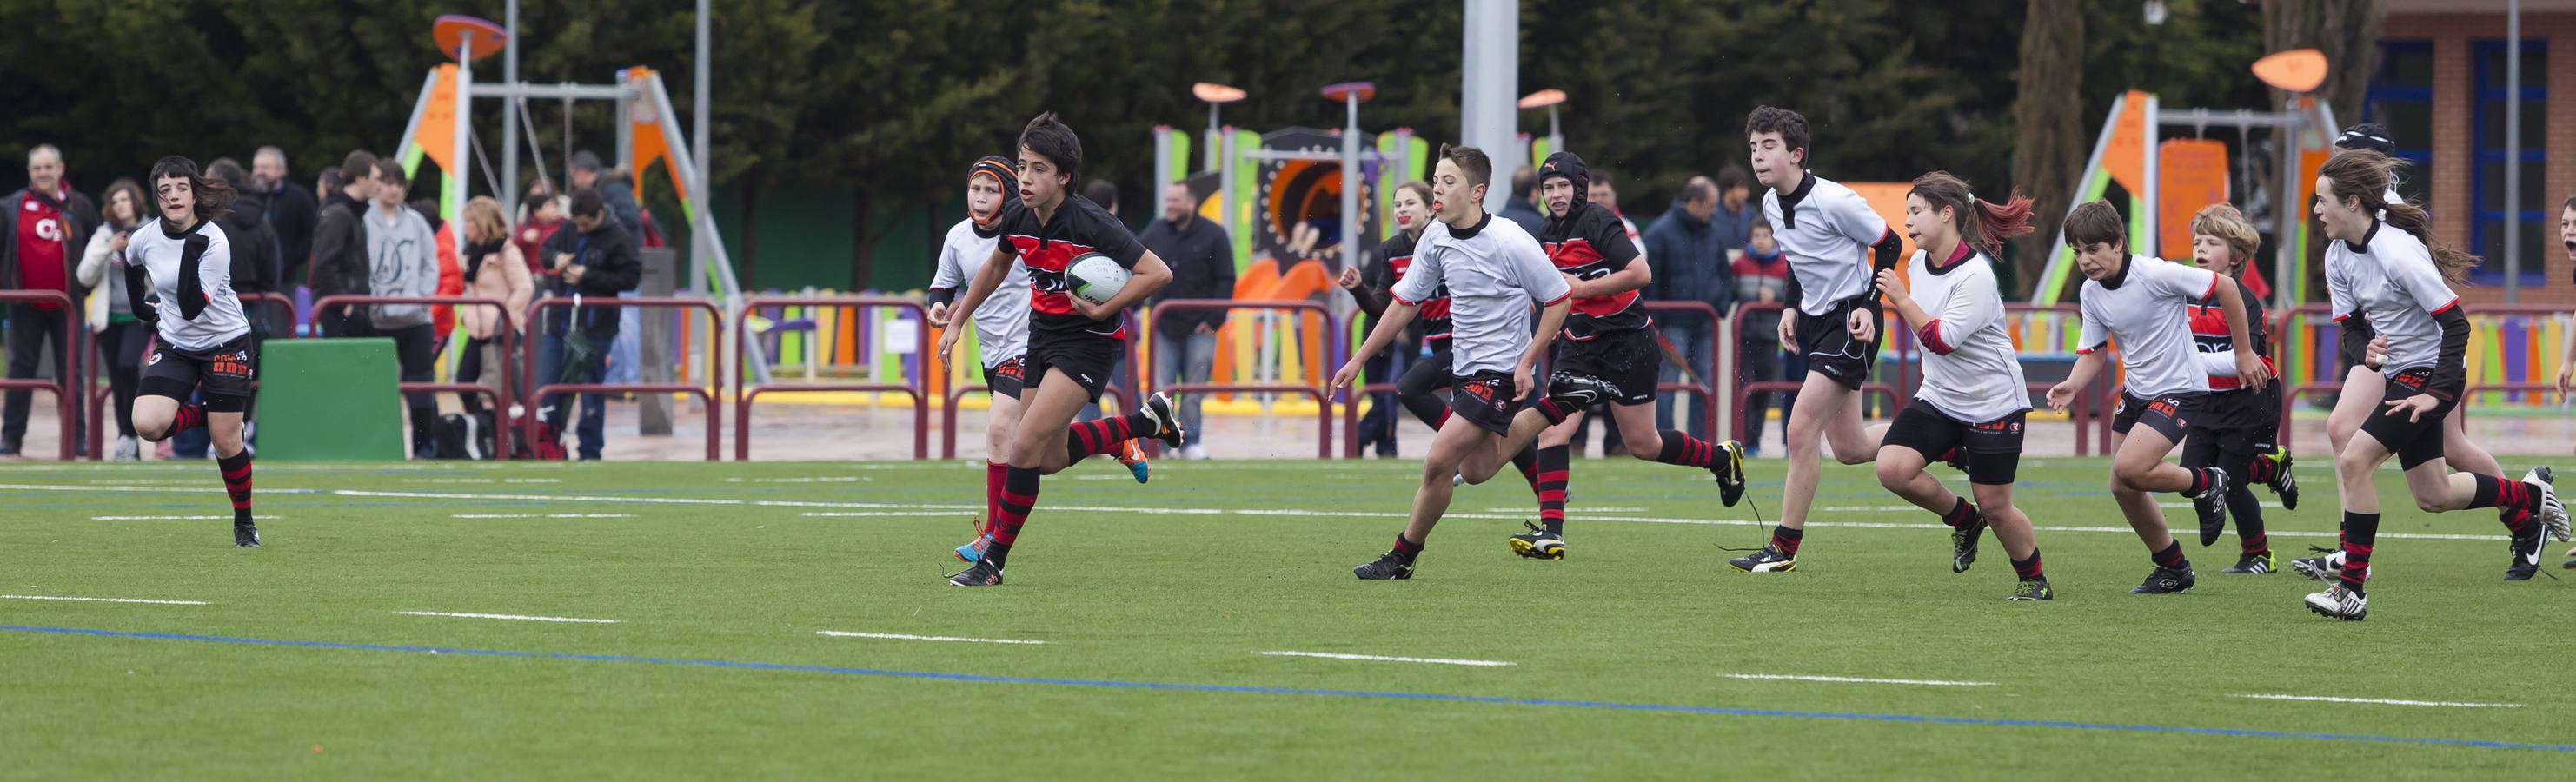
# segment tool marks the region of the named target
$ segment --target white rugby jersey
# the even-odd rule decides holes
[[[1495,220],[1490,212],[1474,227],[1456,230],[1436,218],[1418,240],[1412,266],[1389,292],[1398,301],[1410,306],[1436,296],[1445,284],[1451,302],[1453,375],[1462,377],[1479,372],[1511,373],[1529,346],[1534,328],[1530,304],[1554,305],[1570,296],[1570,287],[1533,236],[1511,220]]]
[[[1809,173],[1785,199],[1775,188],[1763,191],[1763,212],[1802,290],[1802,301],[1791,303],[1808,315],[1824,315],[1837,302],[1868,293],[1872,282],[1871,247],[1886,238],[1890,228],[1860,195],[1844,186]]]
[[[979,306],[971,318],[976,325],[981,366],[991,368],[1026,353],[1030,312],[1030,287],[1027,269],[1014,258],[1005,279]],[[941,248],[931,287],[957,289],[962,293],[990,259],[1000,241],[1000,236],[980,237],[970,219],[960,221],[949,230]]]
[[[2209,391],[2208,377],[2197,359],[2198,350],[2190,329],[2186,304],[2213,296],[2218,277],[2212,272],[2158,258],[2132,255],[2119,274],[2107,282],[2087,279],[2080,290],[2082,322],[2078,353],[2091,353],[2116,338],[2126,374],[2126,392],[2141,397]]]
[[[2389,357],[2382,371],[2391,377],[2405,370],[2435,368],[2443,339],[2442,328],[2433,316],[2457,306],[2459,299],[2441,275],[2428,247],[2416,236],[2375,221],[2357,249],[2339,239],[2330,244],[2325,255],[2325,275],[2334,319],[2339,322],[2357,313],[2365,316],[2373,331],[2387,340]]]
[[[1923,383],[1915,395],[1955,420],[1971,424],[1991,422],[2030,409],[2027,385],[2011,339],[2005,330],[2005,312],[1991,257],[1962,244],[1944,265],[1934,266],[1923,251],[1916,252],[1908,265],[1909,295],[1931,318],[1916,329],[1922,350]]]
[[[169,225],[156,217],[132,231],[126,251],[126,263],[144,267],[159,298],[157,336],[165,344],[187,352],[207,352],[250,332],[250,325],[230,282],[231,263],[229,241],[223,230],[211,221],[201,220],[190,230],[173,235]],[[206,304],[196,319],[183,318],[180,296],[181,265],[188,241],[200,237],[206,246],[195,260],[195,273]]]

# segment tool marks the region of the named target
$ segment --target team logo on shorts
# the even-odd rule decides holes
[[[1471,382],[1462,387],[1469,395],[1488,403],[1493,401],[1495,390],[1493,386],[1495,381],[1486,380]]]
[[[147,366],[152,366],[156,365],[161,361],[163,354],[159,351],[154,351],[151,356],[147,359]]]

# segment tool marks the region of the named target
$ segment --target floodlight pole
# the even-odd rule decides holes
[[[1341,162],[1341,218],[1340,222],[1341,264],[1336,271],[1358,268],[1359,260],[1358,231],[1361,220],[1359,193],[1362,185],[1360,178],[1359,128],[1358,119],[1361,91],[1354,89],[1345,92],[1346,122],[1343,132]]]

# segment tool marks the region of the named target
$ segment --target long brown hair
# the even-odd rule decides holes
[[[1914,179],[1909,195],[1921,198],[1936,212],[1945,207],[1951,209],[1956,217],[1961,239],[1977,249],[1990,255],[1998,253],[2004,240],[2030,233],[2034,230],[2029,223],[2032,206],[2031,200],[2015,191],[2001,204],[1978,199],[1964,180],[1945,171],[1934,171]]]
[[[129,195],[133,224],[138,224],[150,218],[154,203],[140,183],[130,177],[123,177],[114,181],[103,193],[99,203],[103,220],[114,225],[113,205],[115,196],[121,192]],[[131,226],[117,226],[121,228]]]
[[[2390,186],[2394,172],[2407,162],[2372,150],[2350,149],[2337,152],[2324,163],[2318,174],[2329,180],[2337,199],[2357,199],[2360,207],[2384,209],[2383,221],[2412,235],[2425,244],[2446,281],[2454,285],[2466,285],[2469,271],[2482,263],[2480,257],[2434,239],[2429,232],[2428,216],[2421,207],[2405,201],[2379,203]]]

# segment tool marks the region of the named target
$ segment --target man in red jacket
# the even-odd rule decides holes
[[[0,200],[0,209],[9,216],[0,219],[0,289],[58,290],[79,303],[87,292],[77,282],[72,270],[78,253],[70,249],[72,241],[85,241],[101,220],[90,199],[74,191],[63,181],[64,165],[57,147],[41,144],[29,149],[28,160],[29,186]],[[71,374],[69,332],[59,303],[19,303],[7,306],[7,377],[14,380],[37,377],[38,358],[50,345],[54,359],[54,378],[68,382]],[[20,454],[32,399],[29,389],[12,389],[0,395],[0,457]],[[74,394],[72,415],[79,421],[83,394]]]

